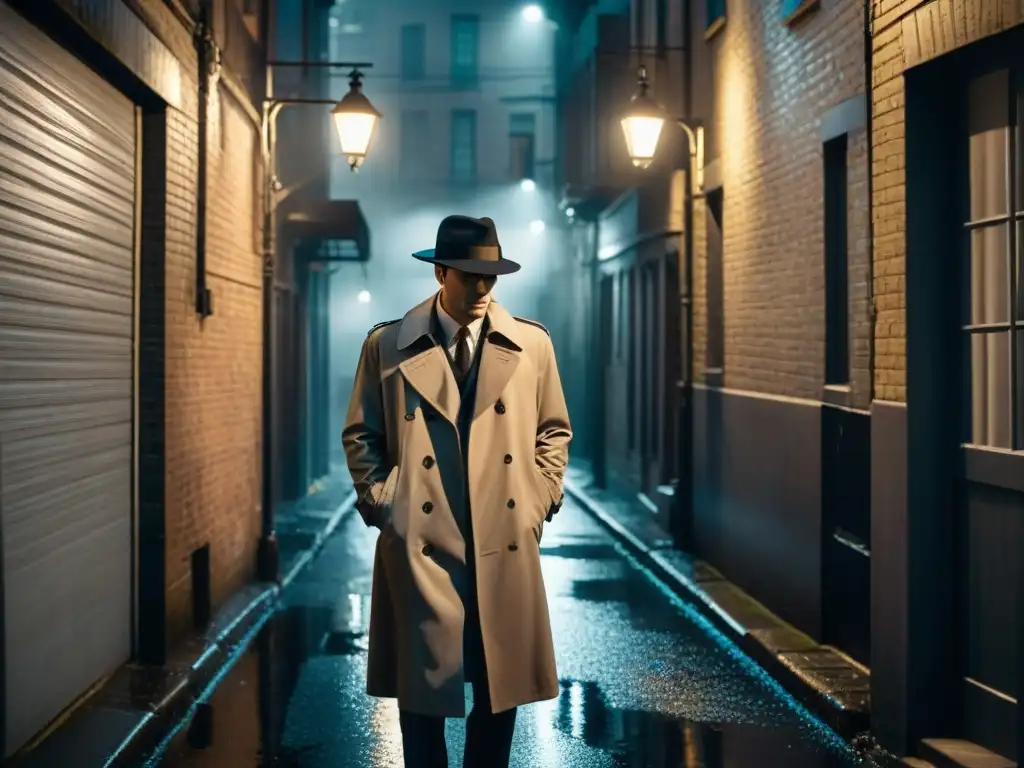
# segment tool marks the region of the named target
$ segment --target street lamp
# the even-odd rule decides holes
[[[350,90],[331,111],[339,138],[343,154],[346,155],[350,168],[354,173],[360,167],[366,155],[381,115],[362,92],[361,73],[355,68],[350,75]]]
[[[631,98],[630,106],[621,120],[628,153],[634,166],[644,169],[650,166],[655,155],[666,117],[663,108],[652,100],[647,94],[649,87],[646,68],[642,64],[638,70],[638,92]],[[675,119],[676,124],[687,134],[689,144],[690,174],[693,178],[688,181],[692,191],[697,192],[703,188],[703,129],[700,125],[692,128],[681,119]]]
[[[704,134],[701,125],[692,127],[680,118],[674,118],[675,123],[687,134],[688,148],[684,194],[683,228],[684,232],[683,271],[679,297],[681,312],[680,332],[685,346],[682,375],[678,383],[680,397],[679,406],[680,434],[686,437],[692,433],[693,372],[693,318],[694,200],[704,195]],[[655,155],[666,117],[664,109],[647,96],[649,86],[646,69],[642,64],[638,70],[638,89],[621,121],[628,151],[634,166],[643,169],[650,167]],[[692,462],[684,459],[680,463],[683,468],[681,478],[692,477]]]
[[[534,4],[529,4],[522,9],[522,16],[525,21],[529,23],[537,23],[541,21],[546,17],[543,9],[540,5]]]
[[[274,518],[276,496],[274,480],[274,406],[276,298],[275,293],[277,205],[302,184],[284,189],[277,178],[276,161],[276,120],[282,109],[290,105],[332,105],[331,115],[351,171],[358,170],[366,156],[381,115],[362,92],[362,70],[373,66],[368,63],[323,62],[272,62],[267,63],[266,94],[263,104],[261,130],[261,144],[263,160],[263,290],[262,301],[263,347],[262,370],[262,453],[261,536],[259,550],[259,575],[262,580],[275,581],[279,579],[278,548]],[[276,67],[322,68],[350,68],[349,92],[339,101],[308,98],[274,97],[273,72]]]

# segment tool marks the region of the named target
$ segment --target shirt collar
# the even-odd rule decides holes
[[[453,341],[460,327],[459,323],[446,312],[442,305],[440,298],[440,294],[438,294],[436,305],[438,319],[446,338],[446,344],[450,345]],[[469,334],[469,340],[471,348],[475,348],[485,318],[481,317],[473,320],[467,327]]]

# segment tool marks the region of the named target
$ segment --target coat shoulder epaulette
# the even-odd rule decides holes
[[[542,330],[546,334],[550,337],[550,333],[546,327],[540,323],[536,321],[522,317],[514,316],[514,319],[519,322],[528,324],[536,327]]]
[[[399,319],[395,319],[378,323],[368,330],[367,336],[371,335],[377,330],[389,325],[396,323],[400,321]]]

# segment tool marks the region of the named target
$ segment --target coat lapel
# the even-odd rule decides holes
[[[519,341],[518,323],[504,308],[492,301],[488,309],[488,333],[480,341],[480,359],[474,411],[474,420],[487,409],[492,407],[505,389],[519,365],[522,347]]]
[[[440,341],[432,337],[431,330],[431,315],[436,295],[409,311],[404,317],[398,333],[398,351],[406,357],[398,365],[405,378],[418,394],[451,424],[456,425],[461,401],[458,384]]]

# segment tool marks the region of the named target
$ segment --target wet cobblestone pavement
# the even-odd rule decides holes
[[[861,764],[836,736],[806,713],[775,682],[765,677],[695,612],[647,577],[587,514],[570,502],[545,530],[542,550],[561,685],[560,698],[520,709],[512,763],[519,768],[683,768],[842,768]],[[376,534],[352,516],[338,528],[318,559],[285,592],[282,607],[228,672],[210,699],[208,728],[181,729],[147,765],[153,766],[211,768],[287,767],[292,768],[381,768],[403,765],[397,713],[394,701],[371,699],[364,694],[371,561]],[[452,766],[459,766],[465,721],[452,720],[447,727]]]

